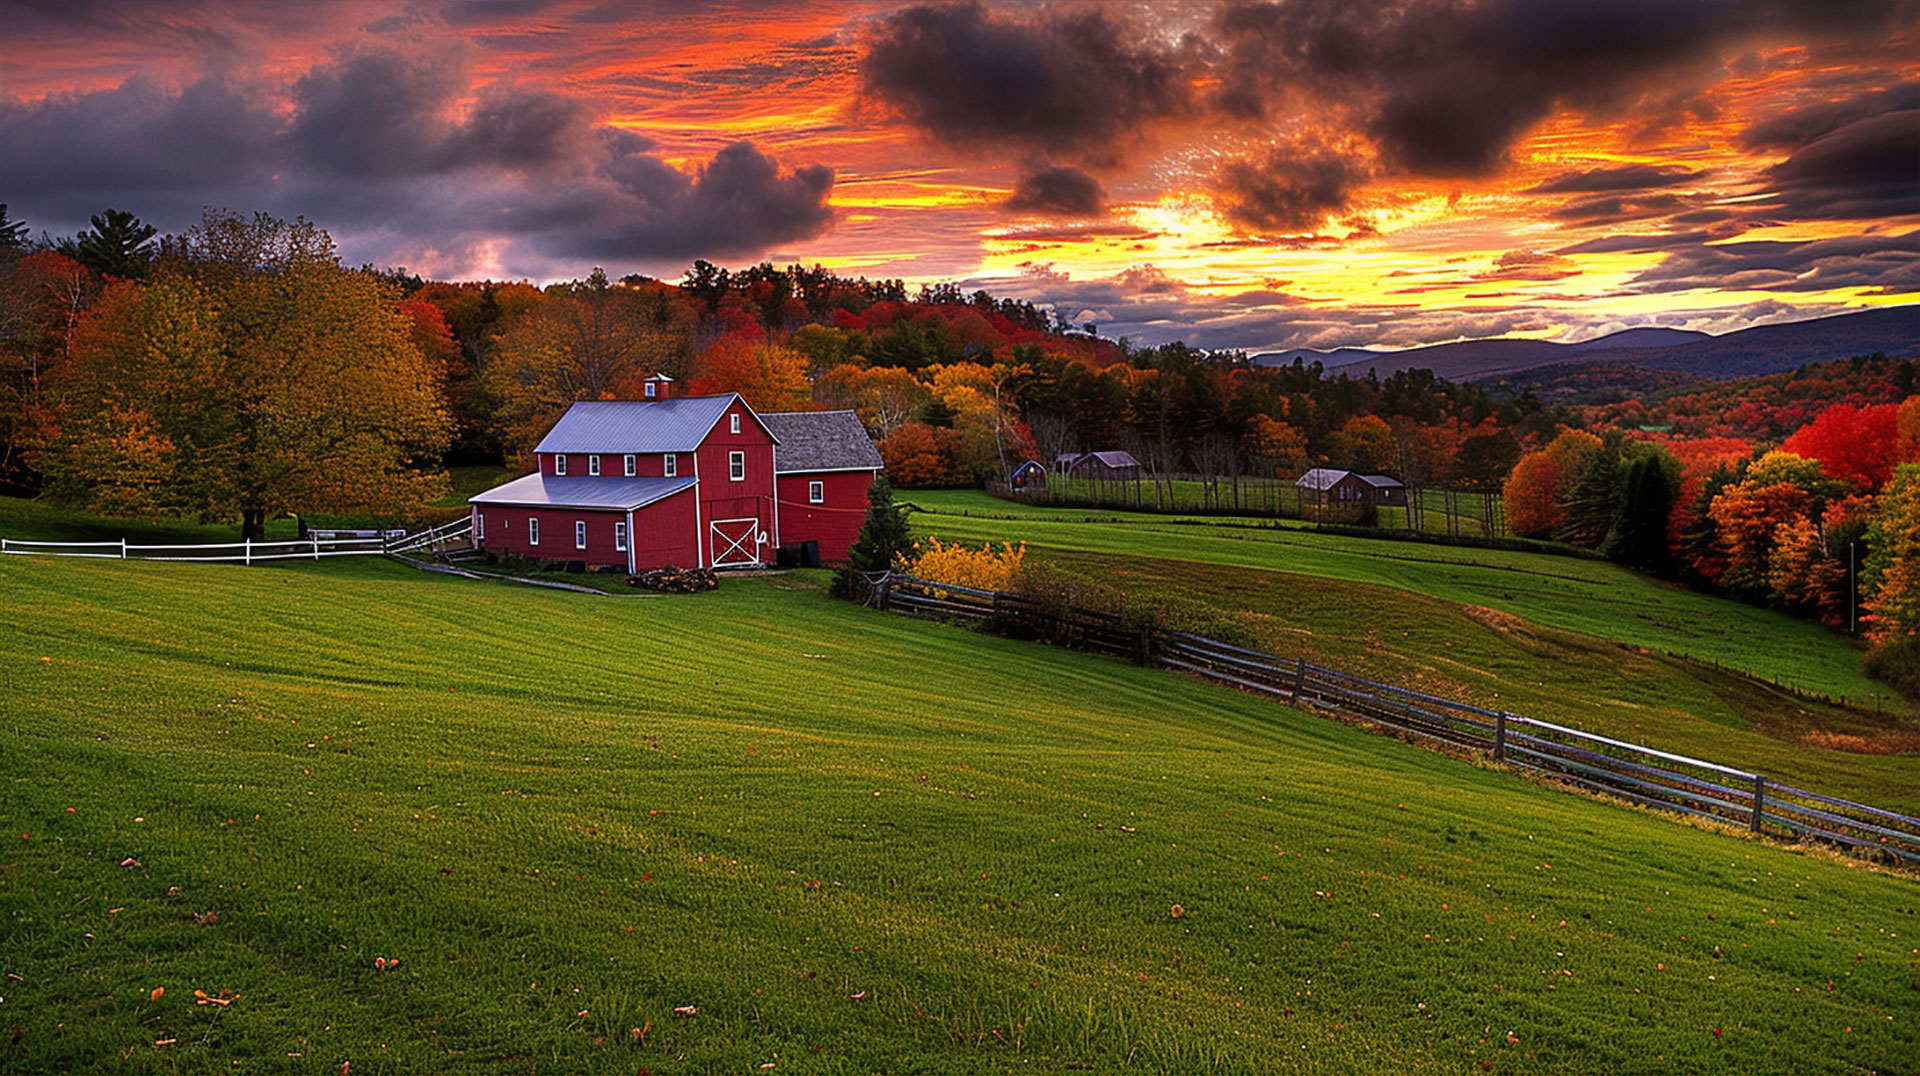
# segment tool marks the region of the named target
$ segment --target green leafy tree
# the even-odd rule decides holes
[[[1665,572],[1671,563],[1667,529],[1681,483],[1681,466],[1676,458],[1663,448],[1649,445],[1646,449],[1633,452],[1621,472],[1618,497],[1612,519],[1599,552],[1624,566],[1657,573]]]
[[[102,277],[138,279],[148,275],[156,254],[155,227],[142,222],[132,213],[110,208],[90,218],[91,228],[81,231],[76,237],[59,243],[59,250]]]
[[[877,474],[870,486],[868,510],[861,530],[849,551],[847,563],[837,573],[830,589],[832,595],[846,597],[864,597],[866,585],[862,573],[889,571],[897,558],[912,553],[913,540],[905,515],[893,502],[893,488],[884,474]]]
[[[1588,456],[1584,465],[1560,499],[1561,514],[1553,535],[1559,540],[1590,549],[1597,549],[1606,537],[1617,512],[1622,486],[1621,462],[1622,436],[1616,431],[1608,434],[1599,448]]]

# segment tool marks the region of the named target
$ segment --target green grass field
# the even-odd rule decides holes
[[[1869,705],[1906,709],[1887,688],[1861,674],[1859,652],[1847,639],[1816,625],[1775,612],[1666,585],[1603,561],[1511,551],[1387,541],[1319,533],[1294,525],[1248,525],[1250,521],[1022,506],[972,491],[909,491],[900,496],[929,511],[913,517],[916,533],[969,542],[1023,540],[1038,548],[1103,554],[1122,567],[1128,558],[1141,557],[1270,570],[1323,579],[1384,586],[1516,616],[1532,623],[1737,669],[1793,687]]]
[[[616,600],[426,575],[376,559],[272,568],[0,558],[0,806],[14,850],[4,858],[0,1065],[8,1071],[612,1071],[1133,1070],[1897,1071],[1920,1055],[1920,882],[1584,799],[1163,672],[830,603],[806,576],[734,581],[705,596]]]
[[[1156,511],[1187,512],[1229,512],[1257,517],[1283,516],[1296,520],[1303,515],[1302,495],[1292,480],[1242,476],[1237,486],[1224,480],[1211,488],[1196,479],[1177,479],[1157,484],[1151,481],[1107,481],[1050,475],[1046,491],[1026,495],[1030,502],[1056,508],[1096,505],[1116,505]],[[1444,534],[1505,536],[1503,513],[1488,494],[1423,490],[1419,513],[1409,513],[1407,507],[1383,506],[1378,509],[1378,526]]]

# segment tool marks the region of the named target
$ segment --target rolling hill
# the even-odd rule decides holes
[[[1252,361],[1264,365],[1288,365],[1298,357],[1307,362],[1319,361],[1331,372],[1363,377],[1369,369],[1383,377],[1402,369],[1425,368],[1453,382],[1540,378],[1546,369],[1564,363],[1606,362],[1722,379],[1788,370],[1804,364],[1877,352],[1901,356],[1920,352],[1920,306],[1900,306],[1782,324],[1757,326],[1716,336],[1688,331],[1652,328],[1632,329],[1575,344],[1513,339],[1470,340],[1392,351],[1345,349],[1329,352],[1295,350],[1259,354]]]

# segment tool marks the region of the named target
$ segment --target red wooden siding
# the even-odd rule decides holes
[[[756,519],[768,542],[757,549],[756,557],[771,563],[775,549],[783,540],[776,516],[772,438],[737,398],[720,418],[691,460],[684,454],[681,460],[682,474],[696,473],[687,469],[692,462],[697,468],[703,538],[709,542],[707,554],[709,564],[713,555],[711,525],[716,520]],[[738,482],[730,478],[729,453],[735,451],[744,452],[745,474]],[[741,433],[732,434],[730,417],[740,415]]]
[[[641,453],[636,455],[635,477],[665,477],[664,461],[665,453]],[[624,477],[624,453],[601,453],[601,477]],[[590,453],[566,453],[568,477],[589,476]],[[677,477],[693,475],[693,452],[677,453]],[[537,458],[539,473],[550,475],[556,474],[554,453],[538,453]]]
[[[778,480],[781,541],[788,545],[817,540],[822,561],[830,563],[844,562],[865,520],[868,493],[873,475],[868,471],[781,474]],[[809,504],[808,492],[811,481],[822,481],[824,503]]]
[[[561,561],[576,561],[626,568],[629,554],[617,548],[615,524],[627,522],[626,512],[595,509],[533,508],[502,506],[476,506],[476,514],[484,517],[484,536],[479,545],[491,552]],[[664,567],[692,567],[698,563],[695,498],[684,491],[634,511],[631,539],[636,570]],[[587,549],[578,549],[575,544],[575,522],[587,522]],[[540,544],[535,547],[528,542],[528,519],[540,519]]]

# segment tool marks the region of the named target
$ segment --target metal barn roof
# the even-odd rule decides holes
[[[776,473],[852,470],[880,470],[884,464],[865,428],[853,410],[842,411],[768,413],[759,416],[778,442],[774,452]]]
[[[1325,468],[1314,468],[1303,473],[1295,481],[1296,486],[1303,489],[1322,490],[1330,488],[1352,472]]]
[[[470,503],[522,507],[550,507],[630,511],[693,487],[698,480],[690,476],[675,478],[650,477],[556,476],[536,473],[519,478],[469,498]]]
[[[574,403],[534,449],[541,453],[642,453],[694,451],[729,407],[739,398],[734,394],[649,401],[585,401]]]
[[[1358,475],[1361,481],[1377,488],[1397,488],[1403,485],[1400,481],[1384,475]]]

